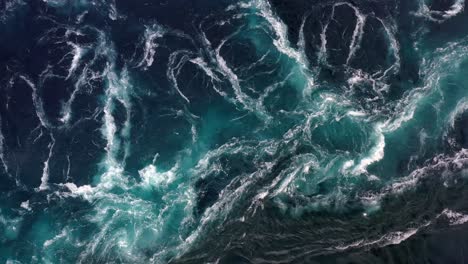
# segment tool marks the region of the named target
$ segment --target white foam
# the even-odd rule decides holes
[[[117,129],[114,118],[112,114],[112,108],[113,106],[111,97],[109,97],[106,102],[106,105],[104,109],[104,135],[107,141],[106,150],[109,154],[110,153],[114,152],[115,136]]]
[[[302,22],[299,31],[299,37],[297,45],[299,50],[300,54],[306,54],[306,43],[304,29],[306,21],[307,21],[308,15],[305,15],[302,20]]]
[[[167,31],[162,27],[156,24],[151,25],[153,26],[147,26],[145,30],[144,37],[144,53],[143,57],[137,66],[142,67],[146,70],[152,65],[154,61],[154,57],[156,53],[156,49],[160,46],[157,41],[165,35]]]
[[[41,124],[44,128],[49,128],[50,126],[45,113],[42,100],[38,93],[36,86],[29,78],[23,75],[18,76],[29,85],[32,90],[32,96],[33,104],[35,108],[36,114]]]
[[[43,245],[45,249],[46,248],[57,242],[59,240],[67,236],[68,233],[65,228],[60,234],[56,235],[53,239],[47,240],[46,240]]]
[[[443,209],[445,210],[437,217],[445,216],[449,221],[451,226],[452,225],[460,225],[465,223],[468,222],[468,215],[467,215],[457,212],[447,209]]]
[[[326,63],[327,61],[327,36],[326,36],[330,22],[334,19],[335,13],[335,6],[337,5],[333,5],[330,17],[327,21],[320,34],[321,42],[321,44],[318,57],[319,62]]]
[[[229,5],[226,9],[226,11],[231,11],[237,9],[235,8],[245,9],[249,8],[253,5],[252,4],[251,2],[238,2],[240,3]]]
[[[224,39],[221,43],[217,48],[215,53],[216,57],[216,59],[220,68],[224,74],[228,78],[231,83],[233,88],[236,95],[236,99],[243,105],[248,109],[253,110],[251,104],[249,103],[250,99],[246,94],[242,92],[240,84],[238,77],[233,71],[227,64],[227,63],[224,59],[220,54],[220,51],[228,39]]]
[[[53,135],[54,134],[50,134],[51,140],[51,142],[48,147],[49,149],[49,154],[47,159],[44,163],[43,171],[41,179],[41,183],[39,187],[39,190],[42,191],[46,190],[50,187],[48,186],[49,176],[49,162],[53,154],[53,149],[55,145],[55,139]]]
[[[84,18],[88,13],[87,9],[86,11],[85,11],[78,15],[76,19],[76,23],[79,24],[83,22]]]
[[[132,107],[130,99],[130,91],[131,87],[129,80],[128,72],[125,67],[119,76],[115,71],[115,65],[109,64],[107,69],[107,73],[106,77],[108,81],[108,87],[106,91],[106,100],[104,108],[104,123],[102,130],[103,135],[107,142],[106,147],[107,157],[106,162],[109,167],[116,168],[120,168],[124,163],[129,151],[129,140],[131,125],[131,109]],[[126,119],[121,130],[117,132],[117,127],[115,123],[115,119],[113,115],[115,101],[120,102],[124,107],[126,111]],[[123,160],[117,162],[117,156],[121,149],[125,151]]]
[[[79,246],[83,249],[77,262],[84,262],[91,258],[107,259],[111,248],[121,250],[122,261],[130,263],[138,262],[139,252],[135,246],[140,240],[148,238],[148,232],[154,238],[167,237],[168,245],[165,252],[154,256],[154,262],[164,262],[167,258],[167,254],[175,254],[182,251],[186,244],[174,232],[173,227],[177,227],[179,231],[190,234],[189,223],[196,223],[192,213],[195,205],[196,195],[193,190],[190,179],[182,179],[175,187],[161,192],[161,201],[155,204],[152,195],[155,190],[146,186],[156,186],[161,187],[174,182],[176,177],[190,177],[186,175],[177,174],[175,168],[168,172],[158,171],[154,164],[148,166],[140,170],[141,183],[125,171],[125,162],[128,152],[131,133],[132,87],[128,73],[125,68],[119,74],[116,64],[117,55],[111,42],[106,40],[105,34],[101,31],[99,43],[93,50],[97,58],[107,60],[107,67],[101,72],[95,74],[107,84],[102,108],[102,136],[106,143],[106,155],[103,159],[102,166],[105,172],[94,179],[95,186],[86,185],[78,186],[74,183],[56,184],[63,189],[52,194],[61,197],[72,197],[81,198],[89,202],[92,206],[92,210],[87,211],[85,217],[93,224],[97,226],[93,241],[89,243],[83,243]],[[117,104],[121,104],[126,112],[126,120],[122,127],[116,123],[117,119],[115,108]],[[44,247],[51,247],[65,241],[66,236],[61,238],[62,233],[44,243]],[[133,224],[123,226],[118,223],[132,219]],[[92,66],[94,62],[90,62],[84,67]]]
[[[62,186],[67,188],[69,192],[57,192],[57,194],[61,197],[80,197],[87,201],[91,202],[95,199],[102,195],[103,193],[99,186],[95,187],[93,187],[90,185],[83,185],[78,187],[75,183],[69,182],[68,182],[64,184],[59,184],[59,186]]]
[[[9,169],[7,161],[5,155],[5,149],[4,145],[5,143],[5,139],[3,135],[2,128],[2,120],[0,115],[0,161],[6,173],[10,178],[12,177],[9,171]]]
[[[84,54],[84,49],[78,45],[70,41],[66,43],[71,46],[73,49],[73,51],[71,52],[73,56],[72,60],[66,79],[69,79],[71,76],[75,71],[79,65],[80,61]]]
[[[73,114],[72,109],[72,105],[77,96],[83,89],[86,85],[90,85],[93,80],[105,78],[108,74],[113,63],[113,57],[115,57],[112,47],[108,42],[103,32],[95,28],[91,28],[99,34],[95,44],[88,46],[80,46],[70,41],[66,43],[74,48],[69,54],[73,54],[73,59],[69,69],[69,73],[67,79],[73,76],[75,77],[74,89],[67,101],[63,103],[61,111],[61,116],[58,120],[63,123],[63,126],[68,126]],[[108,60],[107,67],[101,72],[95,72],[91,70],[92,66],[103,57]],[[93,58],[89,62],[81,62],[81,60],[85,54],[91,50],[94,54]],[[72,33],[79,35],[84,35],[82,32],[67,29],[65,36],[68,37]],[[81,63],[84,65],[80,72],[74,76]]]
[[[456,117],[468,111],[468,99],[466,98],[464,98],[458,102],[457,105],[454,110],[450,113],[449,118],[449,122],[452,128],[456,127],[455,126]]]
[[[308,87],[314,87],[314,81],[312,77],[308,74],[309,69],[309,65],[307,57],[305,53],[305,43],[304,36],[300,37],[300,43],[299,50],[292,48],[290,43],[288,39],[288,31],[287,27],[273,12],[269,2],[265,0],[255,0],[254,5],[260,12],[259,14],[268,22],[276,35],[276,37],[273,41],[273,43],[277,48],[280,52],[286,55],[292,59],[298,64],[303,75],[307,80]],[[305,17],[303,22],[305,24]],[[302,33],[303,31],[303,25],[302,27]]]
[[[395,35],[396,35],[397,30],[395,25],[393,21],[392,25],[388,25],[385,20],[376,17],[381,23],[386,33],[390,43],[390,50],[392,51],[395,61],[393,65],[391,66],[384,72],[383,76],[386,76],[388,72],[393,69],[397,70],[399,69],[401,64],[400,53],[400,46],[398,41]]]
[[[116,20],[120,17],[119,16],[116,6],[115,0],[114,0],[110,1],[110,2],[108,6],[109,6],[109,15],[108,15],[110,19],[115,21]]]
[[[274,45],[278,48],[279,51],[293,59],[297,62],[303,67],[307,67],[307,58],[306,60],[305,55],[299,52],[292,48],[288,39],[288,30],[286,25],[276,17],[272,10],[269,2],[264,0],[256,0],[255,4],[260,11],[260,15],[266,19],[274,30],[277,37],[274,41]]]
[[[293,180],[295,179],[297,175],[301,170],[301,168],[297,168],[292,172],[288,173],[287,177],[283,180],[281,182],[272,195],[272,196],[276,196],[281,193],[284,193]]]
[[[442,48],[438,48],[434,53],[433,59],[429,60],[423,59],[421,69],[422,70],[421,75],[424,76],[424,84],[422,87],[418,87],[404,94],[403,98],[399,100],[395,108],[395,114],[384,123],[383,130],[386,133],[395,131],[411,120],[412,120],[420,104],[426,99],[431,99],[436,96],[440,96],[444,92],[440,83],[447,71],[456,70],[462,60],[460,56],[467,53],[466,43],[466,39],[459,42],[451,43]],[[449,117],[449,121],[452,122],[454,116],[459,112],[464,110],[464,100],[461,100],[453,113]],[[436,106],[442,102],[441,100],[434,105]],[[440,69],[445,69],[441,73]]]
[[[7,261],[6,259],[6,264],[23,264],[21,262],[16,260],[8,259]]]
[[[393,183],[388,187],[383,190],[383,195],[390,194],[396,194],[401,193],[416,186],[420,179],[432,174],[429,172],[436,172],[442,176],[440,177],[448,177],[447,171],[452,171],[461,170],[468,166],[468,149],[462,149],[457,153],[453,156],[446,156],[440,155],[433,158],[431,164],[421,168],[416,169],[407,176],[400,179]]]
[[[64,183],[66,184],[62,184],[69,189],[72,194],[76,194],[80,195],[92,193],[94,190],[92,189],[94,188],[89,185],[85,185],[78,187],[76,184],[72,183]]]
[[[187,55],[186,56],[186,51],[176,51],[170,55],[166,73],[168,78],[171,82],[173,87],[184,100],[188,103],[190,103],[190,101],[182,92],[179,88],[176,76],[177,76],[180,71],[184,65],[189,59]],[[178,59],[179,55],[183,55],[180,57],[182,58],[177,61],[177,57]]]
[[[206,74],[208,76],[212,79],[217,81],[221,81],[220,80],[213,71],[202,58],[198,57],[194,59],[190,59],[190,63],[191,62],[201,68]]]
[[[30,203],[28,199],[27,201],[22,202],[20,205],[20,207],[28,211],[30,211],[33,209],[30,207]]]
[[[3,23],[7,21],[21,6],[27,5],[27,2],[22,0],[11,0],[2,2],[3,3],[2,8],[0,11],[0,23]]]
[[[359,70],[356,74],[352,75],[352,77],[347,80],[348,84],[351,85],[355,85],[366,80],[366,78],[362,75],[360,71]]]
[[[442,23],[451,18],[456,16],[461,13],[462,13],[465,7],[465,0],[456,0],[453,4],[449,9],[444,11],[430,10],[430,9],[425,2],[425,0],[420,0],[419,3],[419,8],[417,12],[413,13],[416,16],[425,18],[428,20],[439,23]]]
[[[71,155],[67,154],[67,171],[65,179],[65,181],[69,181],[70,180],[70,176],[71,164],[70,156]]]
[[[224,58],[221,56],[220,51],[223,47],[225,43],[238,34],[241,31],[237,31],[223,39],[217,47],[213,48],[211,43],[206,36],[206,35],[200,28],[200,36],[207,53],[210,57],[211,61],[215,63],[216,71],[228,80],[234,92],[235,98],[230,98],[227,93],[219,90],[214,85],[213,87],[216,92],[222,96],[229,102],[237,106],[241,105],[246,110],[255,114],[261,118],[265,118],[268,119],[268,114],[266,114],[265,110],[261,108],[259,109],[257,105],[255,100],[254,100],[242,91],[239,78],[236,74],[228,65]]]
[[[456,0],[454,4],[451,6],[449,10],[445,11],[445,14],[442,16],[446,19],[453,17],[457,15],[463,11],[465,6],[465,0]]]
[[[61,116],[58,120],[67,125],[70,120],[72,116],[72,104],[80,90],[81,82],[83,81],[82,78],[87,78],[84,76],[86,73],[86,68],[78,79],[75,85],[74,89],[69,98],[63,105],[61,111]],[[73,58],[69,70],[69,72],[66,79],[69,79],[74,73],[78,67],[80,63],[81,58],[82,58],[86,51],[84,48],[72,42],[67,42],[67,44],[73,47],[73,52],[72,50]]]
[[[357,111],[349,111],[348,110],[347,115],[355,117],[363,117],[367,115],[365,112]]]
[[[354,160],[349,160],[345,162],[344,163],[341,170],[343,172],[349,171],[347,170],[355,165],[355,164]]]
[[[377,239],[373,240],[366,240],[362,239],[352,243],[348,245],[340,246],[335,247],[335,249],[342,251],[355,248],[372,247],[383,247],[391,245],[397,245],[403,242],[416,234],[421,228],[429,226],[431,222],[427,222],[416,228],[410,228],[404,231],[395,231],[384,235]]]
[[[366,157],[362,158],[358,165],[352,170],[353,174],[358,174],[367,172],[367,167],[372,164],[383,159],[385,152],[384,153],[385,145],[385,137],[382,130],[382,125],[378,123],[375,127],[375,134],[377,138],[377,141],[372,149],[371,149]]]
[[[360,47],[362,40],[364,32],[364,27],[366,20],[366,16],[355,6],[349,3],[345,2],[341,2],[334,5],[337,6],[346,5],[348,6],[354,10],[356,18],[356,23],[349,48],[349,53],[346,62],[347,65],[349,65],[350,61],[354,58],[355,54]]]
[[[155,187],[159,187],[166,186],[175,180],[175,168],[172,170],[166,172],[160,173],[157,170],[156,166],[152,165],[150,165],[138,171],[139,174],[142,180],[142,184],[147,187],[151,186]]]

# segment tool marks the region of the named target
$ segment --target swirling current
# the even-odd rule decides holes
[[[468,263],[468,78],[468,14],[463,0],[43,0],[1,0],[0,11],[0,263],[26,263]]]

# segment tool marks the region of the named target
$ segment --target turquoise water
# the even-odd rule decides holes
[[[468,27],[464,1],[300,1],[263,0],[239,1],[14,1],[0,2],[0,61],[0,162],[0,262],[14,263],[465,263],[467,207],[468,115]]]

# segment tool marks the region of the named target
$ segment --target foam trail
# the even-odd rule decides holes
[[[53,135],[54,134],[50,134],[51,140],[51,142],[48,147],[49,148],[49,152],[47,160],[44,163],[43,171],[41,179],[41,183],[39,187],[39,190],[42,191],[47,190],[49,187],[48,183],[49,179],[49,162],[53,154],[53,149],[55,145],[55,139]]]
[[[109,49],[106,43],[105,37],[102,32],[98,30],[93,28],[98,34],[98,38],[97,42],[94,46],[83,48],[85,47],[80,47],[79,56],[80,60],[89,50],[94,50],[94,56],[89,62],[85,64],[80,74],[76,77],[76,81],[74,85],[74,89],[69,98],[63,105],[61,111],[61,117],[58,119],[63,123],[64,127],[68,125],[72,117],[73,112],[72,109],[72,105],[76,98],[80,93],[85,85],[89,85],[93,80],[100,79],[104,77],[105,72],[101,73],[92,72],[91,67],[99,60],[100,56],[108,57],[113,55],[109,53]],[[72,71],[75,72],[76,68]]]
[[[255,112],[255,110],[252,106],[252,102],[251,98],[244,93],[242,92],[240,82],[238,77],[233,71],[227,64],[223,57],[220,55],[220,51],[228,39],[229,38],[225,38],[220,44],[217,48],[215,52],[216,60],[221,71],[228,79],[230,82],[234,90],[236,97],[237,100],[249,110]]]
[[[53,238],[54,239],[47,240],[44,242],[43,247],[46,248],[50,246],[55,243],[61,239],[66,237],[68,234],[67,230],[65,229],[61,231],[62,232]]]
[[[393,52],[393,55],[395,59],[395,64],[399,67],[401,62],[400,55],[400,45],[397,40],[395,36],[397,32],[397,29],[396,29],[394,24],[390,25],[386,25],[388,24],[383,20],[379,18],[379,19],[383,26],[387,35],[390,40],[390,46]]]
[[[207,63],[200,57],[196,57],[198,58],[190,59],[190,62],[196,65],[201,69],[202,69],[207,76],[210,77],[211,81],[212,87],[217,93],[223,97],[229,102],[235,104],[237,103],[229,97],[227,93],[217,88],[217,86],[214,82],[221,82],[221,80],[218,76],[215,71],[211,69]]]
[[[71,155],[67,154],[67,170],[65,180],[67,182],[71,179],[70,177],[71,163],[70,156]]]
[[[418,231],[422,228],[429,226],[432,222],[427,222],[416,228],[410,228],[404,231],[397,231],[388,233],[377,239],[368,241],[364,240],[359,240],[351,244],[343,246],[338,246],[334,248],[341,251],[356,248],[373,247],[385,247],[391,245],[397,245],[408,239],[418,233]]]
[[[389,39],[390,45],[390,49],[392,50],[395,61],[393,65],[384,72],[383,76],[387,76],[386,75],[390,70],[394,68],[397,70],[399,70],[401,64],[400,53],[400,46],[395,36],[397,31],[397,30],[394,25],[387,25],[387,24],[383,19],[377,18],[381,23]]]
[[[298,65],[304,77],[307,81],[307,85],[309,89],[314,86],[314,79],[310,76],[309,71],[309,63],[307,57],[305,53],[303,49],[302,51],[299,45],[300,50],[298,51],[291,47],[291,45],[288,39],[288,31],[287,27],[280,19],[276,17],[272,10],[271,6],[269,2],[265,0],[255,0],[255,7],[260,11],[260,15],[269,23],[275,33],[276,37],[273,41],[273,43],[280,52],[286,55],[295,61]],[[304,47],[305,48],[305,39],[303,37]],[[305,25],[305,18],[303,22]]]
[[[446,217],[449,221],[451,226],[452,225],[459,225],[464,224],[468,222],[468,215],[463,214],[458,212],[453,211],[449,209],[444,209],[442,213],[438,215],[437,219],[438,218],[443,216]]]
[[[445,14],[442,16],[446,19],[453,17],[457,15],[463,11],[465,6],[465,0],[456,0],[454,4],[451,6],[449,10],[445,11]]]
[[[87,9],[86,11],[82,12],[81,14],[77,16],[76,20],[76,24],[80,24],[82,23],[84,18],[88,13]]]
[[[468,110],[468,98],[464,98],[458,102],[454,110],[449,114],[448,121],[451,127],[454,128],[455,128],[455,124],[457,116],[464,113]]]
[[[240,32],[238,31],[223,39],[217,48],[213,50],[212,44],[208,39],[205,34],[201,29],[200,37],[207,52],[210,56],[213,62],[216,63],[216,72],[218,72],[228,80],[232,87],[235,95],[235,100],[231,99],[227,97],[226,93],[215,89],[218,93],[224,97],[230,102],[236,105],[241,104],[244,108],[246,110],[255,114],[259,117],[263,119],[270,119],[269,115],[266,113],[264,109],[258,109],[254,100],[242,91],[239,78],[234,71],[230,68],[225,60],[221,55],[220,52],[225,43]]]
[[[451,43],[443,48],[436,49],[434,53],[434,59],[430,60],[423,60],[421,68],[423,71],[422,73],[425,78],[422,87],[417,87],[406,93],[404,97],[398,101],[395,108],[397,113],[385,122],[382,128],[385,133],[396,131],[398,129],[404,124],[413,119],[416,111],[422,102],[426,99],[431,99],[432,97],[441,93],[441,79],[445,77],[445,73],[451,71],[458,70],[461,61],[466,58],[464,55],[468,50],[465,45],[468,40],[466,39],[459,42]],[[444,72],[440,73],[439,69],[444,69]]]
[[[32,209],[30,205],[30,201],[29,200],[22,202],[20,205],[20,207],[28,211],[31,211]]]
[[[144,35],[144,53],[143,57],[139,63],[138,62],[137,67],[141,67],[146,70],[152,65],[154,61],[154,57],[156,53],[156,49],[157,49],[159,45],[158,46],[157,40],[161,38],[165,35],[166,31],[164,28],[156,24],[155,24],[151,27],[146,26],[145,32]]]
[[[250,65],[244,69],[242,70],[247,72],[253,69],[259,65],[266,59],[269,54],[270,56],[271,50],[269,50],[263,54],[261,58],[260,58],[255,62]]]
[[[156,166],[152,164],[150,164],[150,165],[138,171],[139,175],[142,180],[142,185],[146,187],[146,188],[151,187],[159,187],[164,186],[166,187],[175,180],[177,167],[175,167],[170,170],[166,172],[158,172]]]
[[[115,136],[117,129],[114,118],[112,114],[112,109],[113,105],[111,96],[110,98],[109,96],[107,100],[106,99],[106,104],[104,108],[104,136],[107,142],[106,146],[106,150],[108,154],[108,160],[112,160],[113,154],[114,153],[116,152],[115,147],[116,143],[115,142]]]
[[[75,71],[79,65],[80,61],[84,54],[84,49],[78,45],[72,42],[67,42],[68,45],[72,46],[73,49],[72,54],[73,56],[71,64],[66,79],[69,79]]]
[[[36,85],[28,78],[23,75],[18,76],[29,85],[32,90],[32,98],[35,109],[36,110],[36,114],[39,120],[41,125],[45,128],[49,128],[50,126],[45,113],[42,100],[38,93]]]
[[[383,159],[385,152],[385,137],[382,130],[383,125],[382,124],[378,124],[375,128],[375,133],[377,137],[377,141],[375,145],[370,151],[368,155],[360,161],[358,165],[352,170],[353,174],[357,174],[364,173],[367,171],[367,167],[374,163]]]
[[[326,36],[330,22],[334,19],[335,13],[335,8],[336,4],[332,6],[332,10],[330,16],[330,17],[327,21],[320,34],[321,44],[318,56],[318,61],[322,63],[327,63],[327,36]]]
[[[8,164],[5,155],[5,139],[3,135],[2,128],[2,119],[0,115],[0,160],[5,171],[7,175],[11,178],[12,178],[12,175],[10,174]]]
[[[168,78],[171,82],[174,88],[184,100],[188,103],[190,103],[190,101],[182,92],[179,88],[178,86],[177,79],[176,77],[184,65],[189,59],[185,51],[179,51],[170,55],[166,73]],[[179,54],[182,54],[182,58],[176,63],[177,58]],[[177,74],[174,73],[174,71],[177,71]]]
[[[129,147],[128,138],[130,134],[131,125],[130,121],[131,115],[131,106],[129,92],[130,86],[128,73],[126,69],[123,70],[120,77],[115,73],[114,65],[113,64],[108,67],[107,71],[108,89],[106,93],[107,99],[104,108],[104,123],[103,132],[107,142],[106,148],[107,154],[107,162],[112,169],[116,166],[121,169],[121,164],[118,164],[116,159],[118,153],[122,147],[122,140],[124,141],[124,145],[123,145],[125,153],[124,159],[128,155]],[[121,138],[118,137],[117,132],[117,128],[113,114],[114,106],[114,100],[120,101],[126,110],[126,119],[123,127],[119,134]],[[124,164],[125,160],[119,162]]]
[[[303,168],[298,168],[292,172],[290,172],[286,179],[282,180],[282,181],[272,195],[275,196],[276,196],[281,193],[285,192],[287,188],[296,177],[297,175]]]
[[[279,51],[293,59],[303,68],[307,68],[308,63],[305,55],[299,52],[292,48],[288,39],[287,26],[281,21],[277,18],[273,12],[269,2],[264,0],[256,0],[255,4],[260,11],[260,15],[266,19],[274,30],[277,37],[274,41],[274,45],[276,46]]]
[[[299,37],[297,45],[299,50],[300,54],[306,54],[306,43],[304,29],[308,16],[309,15],[305,15],[302,20],[302,22],[299,31]]]
[[[398,179],[393,182],[386,187],[378,194],[372,199],[377,202],[387,195],[397,195],[405,192],[417,186],[420,180],[432,175],[435,173],[445,176],[449,175],[449,172],[455,172],[466,169],[468,162],[468,149],[463,149],[452,156],[439,155],[429,160],[430,164],[426,166],[417,169],[413,171],[407,176]]]
[[[106,67],[102,73],[102,77],[105,78],[107,85],[105,93],[105,100],[103,108],[103,124],[101,131],[106,142],[106,157],[105,162],[109,169],[110,170],[121,170],[121,165],[116,158],[121,148],[121,140],[118,136],[117,126],[113,114],[115,101],[119,101],[124,107],[126,111],[126,119],[120,134],[121,138],[126,141],[124,145],[125,151],[125,157],[127,156],[129,147],[126,139],[128,139],[131,127],[130,119],[131,113],[130,91],[131,87],[129,83],[129,77],[126,67],[121,71],[120,76],[116,73],[116,67],[115,63],[116,57],[115,51],[113,45],[107,39],[105,33],[97,29],[99,35],[98,44],[95,49],[97,56],[103,56],[107,61]],[[98,58],[96,56],[93,60],[93,62]],[[124,161],[119,162],[124,164]]]
[[[350,61],[354,58],[355,54],[360,47],[360,44],[362,40],[364,32],[364,27],[366,19],[365,15],[361,13],[359,9],[353,5],[349,3],[340,3],[335,6],[346,5],[350,7],[354,10],[357,19],[355,28],[353,33],[352,38],[349,49],[350,49],[346,62],[347,65],[349,65]]]
[[[116,6],[115,0],[111,0],[113,1],[110,1],[109,7],[110,11],[109,9],[109,13],[108,15],[110,19],[115,21],[116,20],[120,17],[119,16]]]
[[[74,85],[74,89],[69,98],[64,104],[61,111],[62,117],[59,118],[60,121],[65,124],[68,124],[72,116],[72,111],[71,107],[77,95],[80,91],[80,87],[82,84],[82,82],[86,77],[87,70],[88,66],[86,64],[85,68]],[[67,44],[73,47],[73,57],[71,65],[69,69],[68,75],[65,79],[69,79],[74,73],[79,65],[80,61],[84,54],[85,54],[86,50],[78,45],[72,42],[67,42]]]
[[[198,57],[194,59],[190,59],[190,63],[191,62],[196,65],[203,70],[206,74],[208,76],[212,79],[219,82],[220,80],[216,74],[213,71],[202,58]]]
[[[442,23],[451,18],[456,16],[464,11],[465,6],[466,2],[465,0],[456,0],[453,4],[449,9],[444,11],[430,10],[430,9],[426,3],[425,0],[420,0],[419,3],[419,8],[417,12],[413,13],[415,16],[422,17],[430,21],[432,21],[438,23]]]
[[[69,99],[63,106],[61,111],[62,117],[59,118],[60,121],[65,124],[68,124],[72,116],[72,104],[77,95],[79,91],[79,87],[75,86],[75,88],[72,93]]]

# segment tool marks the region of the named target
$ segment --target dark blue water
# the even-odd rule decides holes
[[[18,263],[467,263],[468,242],[468,85],[468,20],[464,0],[353,1],[257,0],[242,1],[186,0],[149,1],[97,0],[0,0],[0,263]]]

